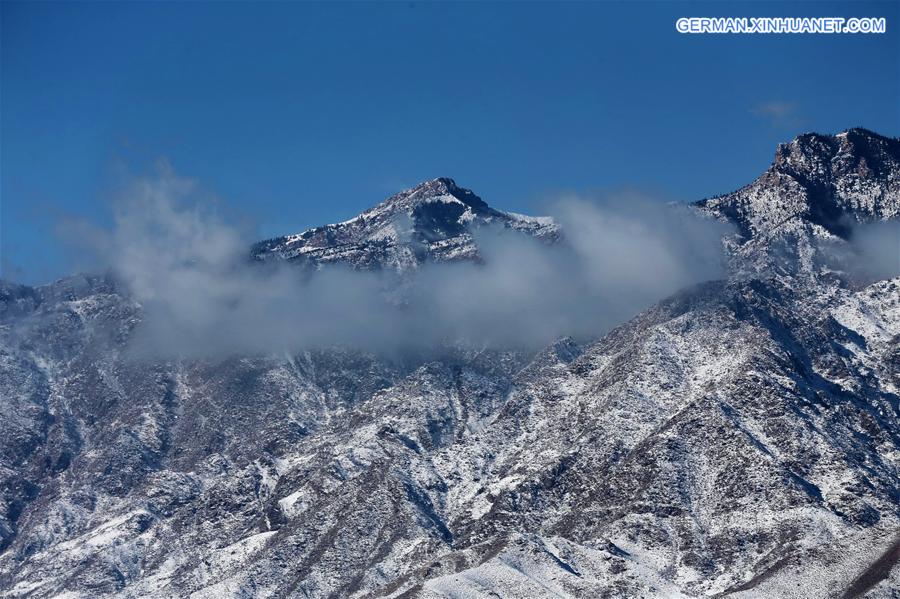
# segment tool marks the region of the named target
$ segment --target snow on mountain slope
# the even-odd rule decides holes
[[[458,187],[452,179],[437,178],[395,195],[378,205],[347,221],[261,242],[253,248],[252,255],[257,259],[288,259],[314,265],[339,262],[366,269],[388,267],[403,270],[415,266],[424,261],[450,261],[476,258],[477,250],[471,234],[473,227],[493,225],[521,231],[539,238],[554,240],[559,229],[550,217],[534,217],[498,211],[490,207],[472,191]]]
[[[740,232],[734,243],[737,257],[732,268],[754,273],[801,269],[808,272],[821,271],[826,264],[834,244],[840,244],[851,236],[855,225],[899,217],[900,208],[900,140],[884,137],[864,129],[851,129],[833,136],[810,133],[799,136],[789,143],[779,145],[772,166],[751,184],[732,193],[701,201],[694,204],[702,210],[734,223]]]
[[[141,308],[109,277],[72,277],[38,289],[0,283],[0,597],[703,597],[896,597],[900,576],[896,548],[900,518],[900,277],[858,285],[852,279],[787,261],[771,276],[765,267],[773,240],[793,248],[841,238],[840,223],[896,217],[897,142],[855,129],[835,137],[805,135],[783,147],[771,171],[740,192],[702,203],[701,208],[743,225],[743,237],[733,240],[735,268],[752,263],[741,275],[684,289],[601,337],[582,343],[563,338],[534,355],[499,348],[443,347],[426,354],[385,356],[341,349],[208,360],[136,361],[126,355],[130,336],[142,317]],[[310,264],[344,260],[356,268],[405,267],[478,255],[468,227],[495,223],[547,239],[562,238],[553,222],[496,212],[470,193],[441,178],[395,196],[353,220],[255,246],[255,256]],[[780,235],[785,222],[805,235]]]
[[[789,143],[779,145],[773,163],[767,171],[751,184],[733,193],[697,202],[702,208],[735,221],[741,228],[747,238],[763,239],[779,229],[795,225],[802,221],[814,224],[835,235],[842,235],[853,222],[894,218],[900,214],[900,140],[884,137],[864,129],[851,129],[834,136],[810,133],[799,136]]]

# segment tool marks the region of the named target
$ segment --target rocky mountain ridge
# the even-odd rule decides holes
[[[332,263],[344,263],[360,269],[392,268],[398,270],[413,268],[425,261],[441,262],[476,259],[478,255],[471,229],[481,226],[498,226],[519,231],[541,239],[554,240],[560,229],[550,217],[533,217],[494,210],[470,190],[458,187],[451,178],[436,178],[395,195],[374,207],[347,221],[308,230],[302,233],[268,240],[255,245],[251,253],[256,260],[284,259],[314,266]]]
[[[821,269],[828,260],[827,251],[834,244],[842,245],[860,224],[900,218],[900,140],[883,136],[857,127],[832,136],[809,132],[778,146],[772,165],[752,183],[734,192],[694,203],[698,209],[734,224],[739,233],[731,243],[731,249],[736,258],[732,265],[733,270],[759,274],[779,270],[791,273],[799,269],[809,272]]]
[[[746,239],[770,236],[781,228],[802,222],[816,225],[833,235],[846,236],[853,223],[896,218],[900,213],[900,140],[881,136],[865,129],[850,129],[833,136],[809,133],[798,136],[792,142],[778,145],[773,163],[757,180],[735,192],[697,202],[698,207],[735,222]]]

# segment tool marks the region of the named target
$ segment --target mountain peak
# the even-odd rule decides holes
[[[253,247],[251,254],[256,259],[275,259],[301,260],[316,265],[332,262],[340,262],[364,269],[388,267],[403,270],[426,260],[441,261],[477,259],[478,252],[470,232],[472,226],[498,225],[540,238],[555,239],[559,228],[550,218],[525,216],[495,210],[469,189],[459,187],[452,178],[440,177],[423,182],[396,194],[349,220],[308,230],[301,233],[264,241]]]
[[[407,190],[416,193],[451,193],[460,189],[452,178],[446,177],[439,177],[424,181]]]
[[[854,127],[845,130],[837,134],[835,137],[848,136],[855,136],[887,141],[891,141],[891,138],[878,134],[878,133],[863,127]]]
[[[440,177],[426,181],[392,196],[376,206],[364,212],[359,217],[372,217],[373,215],[386,212],[411,211],[421,204],[438,201],[451,202],[457,201],[478,213],[494,212],[482,199],[469,189],[459,187],[453,179],[446,177]]]
[[[852,128],[835,135],[803,133],[789,142],[778,145],[772,166],[751,184],[735,192],[698,202],[700,208],[737,225],[746,239],[769,236],[776,231],[792,230],[802,225],[815,225],[829,234],[845,237],[853,223],[894,218],[900,214],[900,139],[885,137],[861,128]]]
[[[402,191],[388,199],[387,202],[400,197],[413,197],[423,199],[443,195],[454,195],[461,190],[453,179],[446,177],[439,177],[424,181],[408,189]]]
[[[792,175],[800,175],[806,177],[842,175],[849,169],[873,169],[879,177],[892,169],[900,156],[900,140],[888,138],[863,128],[851,128],[834,135],[828,135],[812,132],[800,134],[790,142],[779,144],[776,151],[773,168]]]

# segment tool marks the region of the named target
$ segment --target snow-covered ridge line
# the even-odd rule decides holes
[[[348,220],[261,242],[253,247],[252,254],[256,259],[303,260],[305,264],[318,265],[339,261],[361,269],[389,267],[402,270],[426,261],[446,261],[471,259],[477,256],[478,249],[471,235],[473,227],[488,225],[503,226],[535,237],[553,240],[560,229],[551,217],[534,217],[493,209],[472,191],[458,186],[450,178],[435,178],[401,192]]]

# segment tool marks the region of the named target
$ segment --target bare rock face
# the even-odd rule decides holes
[[[897,597],[900,501],[900,277],[857,285],[794,259],[771,267],[775,246],[817,250],[819,242],[840,243],[855,223],[898,218],[900,143],[860,129],[833,136],[804,135],[778,149],[774,165],[752,184],[732,194],[698,203],[700,209],[737,224],[741,234],[729,240],[737,276],[683,290],[601,337],[583,344],[564,338],[535,354],[445,346],[427,355],[385,357],[344,349],[217,360],[138,361],[127,354],[130,336],[142,317],[140,305],[108,277],[72,277],[41,288],[0,285],[0,588],[6,597],[760,597]],[[426,261],[479,259],[471,227],[494,224],[553,241],[565,240],[553,222],[499,212],[448,179],[436,179],[395,196],[350,221],[260,243],[251,252],[257,260],[289,260],[310,266],[343,261],[356,268],[414,268]]]

